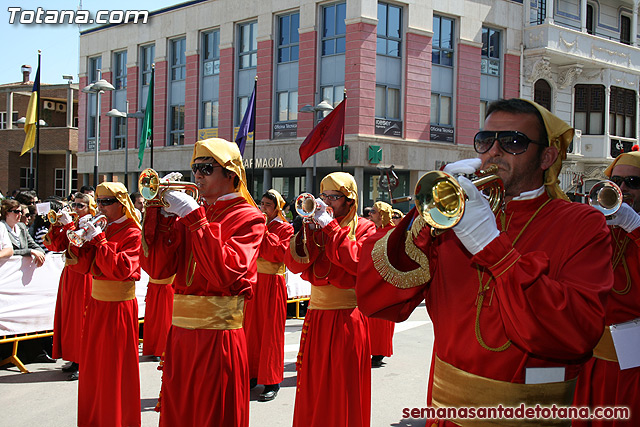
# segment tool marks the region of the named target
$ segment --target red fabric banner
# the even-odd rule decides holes
[[[299,151],[302,164],[311,156],[319,152],[334,147],[342,146],[344,141],[345,106],[346,98],[328,115],[314,128],[301,145]]]

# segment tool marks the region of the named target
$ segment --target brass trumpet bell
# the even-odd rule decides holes
[[[74,221],[76,221],[78,217],[77,213],[69,209],[67,205],[57,212],[52,209],[47,214],[47,218],[50,224],[54,224],[58,223],[58,220],[64,211],[65,212],[69,213],[73,220]]]
[[[425,221],[434,229],[445,230],[454,227],[460,220],[464,213],[467,197],[462,188],[455,178],[449,174],[441,171],[431,171],[422,176],[416,185],[414,199],[416,208]],[[504,199],[504,187],[502,181],[496,174],[498,167],[493,165],[488,169],[477,173],[478,179],[473,180],[474,185],[481,191],[488,192],[489,202],[494,213],[500,209]]]
[[[619,187],[614,182],[607,180],[602,180],[595,184],[590,191],[587,199],[589,204],[599,210],[607,217],[615,214],[620,207],[623,201],[623,195]]]
[[[86,237],[87,229],[86,225],[77,230],[67,230],[67,236],[71,244],[80,247],[84,245],[88,241]],[[95,226],[98,226],[103,229],[107,226],[107,220],[106,216],[102,215],[98,215],[87,221],[91,223]]]
[[[317,206],[315,198],[312,194],[308,193],[302,193],[296,198],[295,205],[295,209],[298,215],[304,218],[312,218],[317,210]]]
[[[156,171],[149,167],[141,172],[139,179],[138,186],[139,191],[145,200],[146,207],[164,207],[170,205],[163,199],[164,192],[168,190],[179,190],[184,191],[195,199],[198,200],[198,188],[196,184],[189,182],[162,180]]]

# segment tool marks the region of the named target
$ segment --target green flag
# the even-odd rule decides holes
[[[155,69],[152,68],[151,78],[149,88],[145,113],[139,146],[139,168],[141,167],[143,160],[145,148],[147,147],[147,141],[153,139],[153,113],[154,91],[154,79]]]

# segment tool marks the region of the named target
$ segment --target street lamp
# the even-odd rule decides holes
[[[144,113],[140,111],[133,113],[128,113],[129,107],[129,102],[127,99],[126,104],[126,112],[122,112],[116,109],[115,108],[106,113],[106,116],[114,118],[134,118],[140,120],[144,118]],[[129,190],[128,181],[128,121],[125,120],[125,144],[124,151],[125,159],[124,182],[125,187]]]
[[[95,146],[94,176],[94,187],[98,186],[99,150],[99,136],[100,130],[99,126],[100,110],[100,95],[106,91],[112,91],[115,89],[113,85],[101,78],[101,70],[97,69],[99,79],[95,82],[90,84],[82,89],[82,92],[89,94],[94,93],[96,96],[96,101]]]
[[[325,100],[323,100],[315,106],[312,106],[308,104],[302,107],[299,111],[301,113],[314,113],[314,128],[316,124],[315,121],[317,118],[317,112],[323,112],[323,118],[331,111],[335,108]],[[313,170],[312,189],[312,193],[315,192],[316,184],[317,169],[316,162],[316,153],[313,156]]]

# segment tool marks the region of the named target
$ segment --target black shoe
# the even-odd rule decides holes
[[[374,367],[382,367],[384,364],[383,360],[384,356],[378,355],[374,355],[371,359],[371,366]]]
[[[264,402],[274,400],[277,395],[280,388],[280,384],[273,384],[271,385],[265,385],[263,392],[259,395],[259,401],[263,401]]]
[[[77,372],[79,368],[79,365],[75,362],[70,362],[70,363],[62,367],[61,371],[70,373]]]
[[[68,381],[77,381],[79,378],[79,372],[77,371],[75,372],[70,374],[67,378]]]
[[[257,385],[257,378],[251,378],[250,381],[250,390],[255,388]]]
[[[159,362],[161,361],[161,357],[159,356],[151,356],[151,361],[155,362]]]
[[[46,351],[43,350],[43,352],[35,357],[34,360],[35,363],[56,363],[57,361],[58,360],[52,358],[48,355]]]

